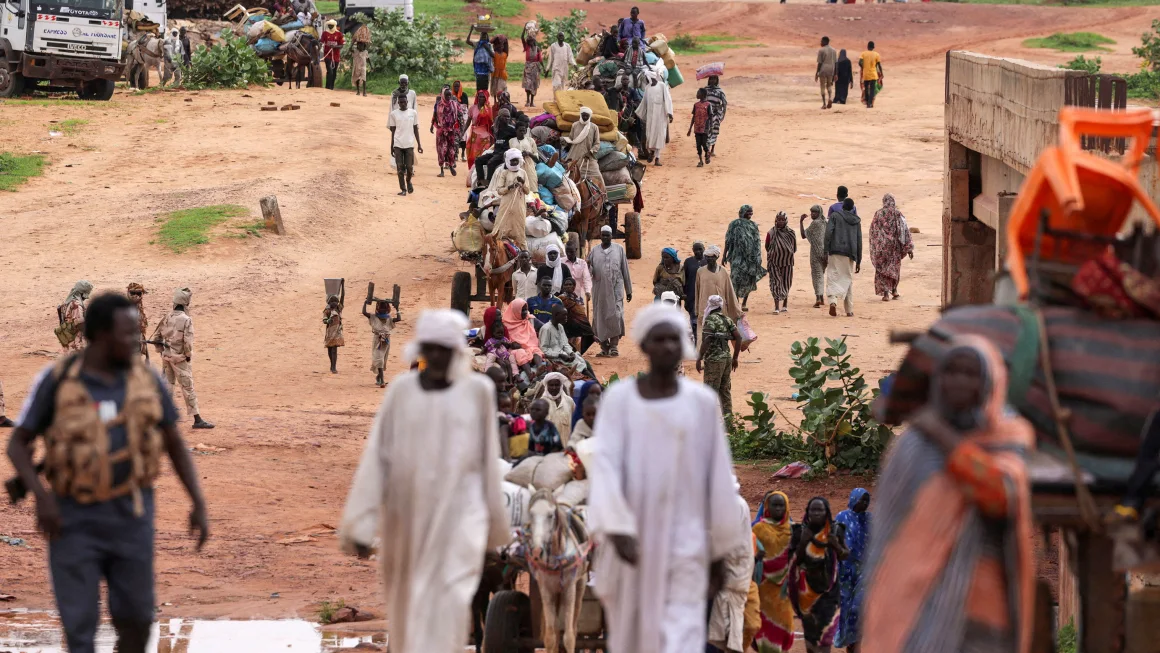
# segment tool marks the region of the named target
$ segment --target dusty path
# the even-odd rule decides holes
[[[394,175],[386,168],[386,98],[276,88],[242,92],[119,94],[107,105],[0,106],[0,133],[7,149],[45,152],[53,162],[45,177],[0,198],[4,245],[0,250],[0,370],[13,414],[33,373],[56,357],[53,310],[77,278],[88,278],[100,289],[121,289],[132,280],[145,284],[150,320],[157,321],[174,286],[191,286],[198,339],[193,368],[203,411],[219,428],[187,435],[189,440],[225,450],[196,457],[210,504],[213,534],[206,551],[196,556],[184,534],[185,502],[172,475],[164,477],[159,493],[158,598],[164,615],[280,617],[304,613],[318,600],[339,598],[375,610],[380,604],[373,565],[340,556],[324,525],[334,525],[381,391],[371,385],[368,329],[357,311],[365,282],[403,286],[404,314],[389,366],[391,374],[403,368],[398,358],[421,306],[447,306],[451,271],[466,268],[450,250],[449,236],[463,203],[463,177],[435,179],[434,137],[424,130],[416,195],[396,198]],[[643,5],[652,31],[743,34],[765,45],[681,60],[688,83],[675,91],[676,121],[665,167],[647,172],[643,260],[631,264],[637,294],[629,314],[649,299],[651,278],[661,247],[675,244],[685,256],[694,238],[720,243],[740,204],[752,204],[763,233],[779,209],[795,218],[845,183],[868,221],[884,192],[893,192],[916,233],[916,258],[905,264],[901,302],[874,301],[870,263],[857,280],[856,319],[830,319],[812,308],[806,246],[800,249],[790,314],[775,317],[765,284],[753,295],[751,319],[760,336],[734,380],[735,407],[742,409],[747,389],[789,396],[788,346],[804,336],[849,336],[855,361],[872,380],[893,368],[902,352],[885,344],[891,328],[922,328],[935,317],[939,303],[942,148],[943,52],[949,45],[1061,63],[1071,56],[1023,50],[1021,38],[1082,27],[1116,35],[1116,63],[1130,65],[1128,49],[1160,9],[1064,9],[938,4],[832,6],[681,2]],[[256,208],[259,196],[278,194],[290,235],[243,239],[221,238],[192,252],[177,256],[155,245],[156,217],[170,210],[226,202]],[[889,84],[873,112],[856,104],[821,113],[813,78],[815,41],[824,32],[855,58],[868,37],[877,40]],[[33,532],[32,507],[0,507],[0,533],[26,537],[31,547],[0,546],[0,592],[17,595],[16,606],[51,607],[43,544]],[[696,170],[692,140],[684,138],[697,64],[726,60],[730,106],[716,161]],[[328,374],[320,320],[323,277],[346,277],[351,292],[338,377]],[[552,15],[578,5],[605,23],[627,13],[628,3],[533,3],[527,12]],[[643,363],[630,345],[622,359],[597,365],[601,374],[636,372]],[[748,467],[742,474],[748,499],[760,497],[770,470]],[[49,138],[50,120],[88,120],[73,136]],[[821,485],[839,509],[857,478]],[[259,112],[258,105],[292,99],[303,106],[297,112]],[[803,486],[792,496],[797,511],[814,490]],[[431,97],[419,100],[423,125],[430,119]]]

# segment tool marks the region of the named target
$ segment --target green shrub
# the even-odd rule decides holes
[[[184,72],[183,87],[193,89],[224,88],[237,89],[255,85],[268,86],[272,80],[268,64],[249,46],[245,37],[235,36],[230,29],[224,29],[222,41],[208,49],[203,45],[199,45],[192,54],[190,66]]]
[[[1127,82],[1128,94],[1129,98],[1142,99],[1149,99],[1153,100],[1160,99],[1160,71],[1150,70],[1146,70],[1138,73],[1126,75],[1125,78]]]
[[[439,19],[422,14],[417,14],[412,22],[405,21],[401,11],[389,11],[378,7],[372,17],[357,13],[352,20],[369,24],[371,33],[371,41],[369,45],[368,70],[377,76],[396,77],[401,74],[407,74],[414,86],[418,80],[445,80],[457,53],[450,40],[443,35]],[[352,38],[343,48],[343,61],[350,62],[350,53],[354,45]]]
[[[548,44],[556,42],[557,34],[563,33],[566,43],[570,44],[574,51],[578,52],[579,44],[589,34],[589,30],[583,24],[587,16],[587,11],[572,9],[568,15],[555,19],[549,19],[540,14],[535,17],[541,33],[545,35]]]
[[[1100,73],[1102,65],[1102,58],[1098,56],[1091,59],[1084,58],[1084,55],[1077,55],[1075,58],[1059,67],[1066,69],[1082,71],[1092,74],[1096,74]]]
[[[791,454],[795,439],[800,448],[802,441],[796,434],[787,434],[779,431],[774,424],[776,416],[766,393],[753,392],[747,402],[751,411],[747,416],[739,417],[735,414],[728,416],[726,424],[732,454],[735,460],[750,460],[779,459]]]
[[[680,52],[689,52],[697,49],[699,43],[695,37],[686,33],[679,33],[668,42],[669,47]]]
[[[1058,630],[1057,637],[1057,645],[1056,650],[1060,653],[1074,653],[1078,650],[1077,637],[1077,630],[1073,621],[1068,621],[1070,622]]]
[[[1154,19],[1151,25],[1152,31],[1143,34],[1141,46],[1132,48],[1132,53],[1144,60],[1147,67],[1151,70],[1155,71],[1160,70],[1160,19]]]

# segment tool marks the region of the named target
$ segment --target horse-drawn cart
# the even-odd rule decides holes
[[[496,593],[492,598],[487,612],[482,645],[484,653],[533,653],[544,646],[543,635],[543,606],[538,585],[532,574],[527,573],[529,589],[528,593],[518,590],[505,590]],[[575,653],[607,650],[604,635],[604,618],[601,604],[589,586],[585,593],[579,613]],[[509,563],[517,566],[522,574],[528,572],[525,559],[509,558]]]

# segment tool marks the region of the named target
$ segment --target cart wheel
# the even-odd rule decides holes
[[[625,214],[625,223],[624,227],[625,237],[625,246],[627,258],[635,260],[641,258],[642,254],[642,229],[641,225],[640,214],[636,212],[630,212]]]
[[[519,639],[530,639],[532,635],[531,606],[529,597],[521,592],[515,591],[500,591],[492,596],[487,613],[484,626],[483,649],[484,653],[534,653],[535,647],[518,644]]]
[[[470,318],[470,311],[472,291],[472,275],[464,271],[456,271],[453,276],[452,282],[450,308],[458,310]]]

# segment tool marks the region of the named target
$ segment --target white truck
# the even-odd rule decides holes
[[[112,96],[115,82],[123,76],[122,48],[125,35],[123,16],[126,0],[0,0],[0,98],[18,96],[26,90],[36,89],[56,91],[72,89],[83,99],[107,100]],[[130,9],[134,0],[127,0]]]
[[[396,10],[402,11],[407,22],[413,20],[413,0],[339,0],[339,8],[344,22],[343,30],[349,32],[357,28],[358,23],[349,19],[355,15],[361,13],[371,17],[376,9],[381,8],[389,11]]]

